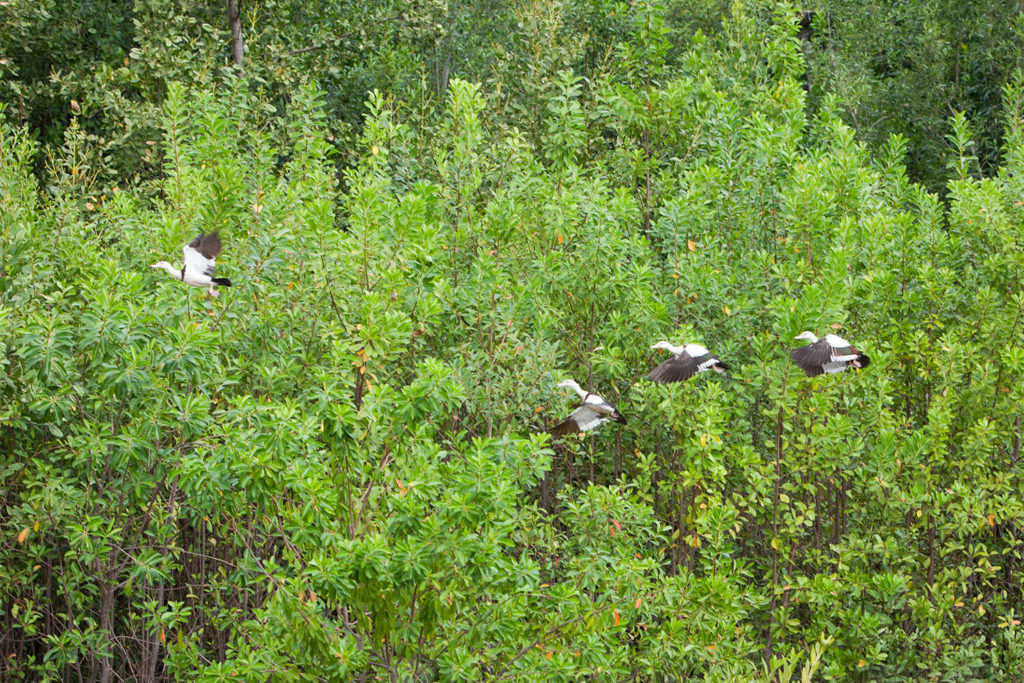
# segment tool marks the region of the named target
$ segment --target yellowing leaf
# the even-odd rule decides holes
[[[639,609],[642,603],[642,598],[638,596],[634,604],[635,609]]]
[[[165,631],[163,627],[161,627],[160,632],[160,639],[161,643],[166,643]]]
[[[995,524],[994,519],[994,514],[989,514],[988,517],[988,522],[990,527],[994,527]]]
[[[867,664],[866,660],[862,659],[860,659],[857,664],[857,668],[862,668],[866,666]]]
[[[707,443],[707,436],[706,434],[702,434],[700,438],[700,442],[702,447],[706,447]]]
[[[23,543],[26,539],[31,529],[27,527],[22,529],[17,538],[19,543]]]
[[[617,610],[613,610],[613,615],[615,627],[616,625],[617,627],[620,623],[620,616]]]
[[[557,241],[559,245],[563,244],[563,236],[560,234],[558,234],[557,237]]]
[[[687,240],[687,247],[690,252],[695,251],[696,247],[695,243],[691,240]]]

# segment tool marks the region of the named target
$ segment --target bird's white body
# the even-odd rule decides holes
[[[598,426],[608,419],[624,423],[624,419],[614,406],[600,396],[585,391],[571,378],[558,383],[558,387],[569,388],[573,389],[581,399],[582,403],[567,419],[550,430],[555,435],[589,431]]]

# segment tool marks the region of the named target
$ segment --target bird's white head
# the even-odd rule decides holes
[[[651,346],[652,349],[664,349],[675,355],[681,354],[686,348],[685,346],[674,346],[671,342],[662,340]]]
[[[810,342],[810,343],[814,343],[818,341],[818,337],[810,331],[804,331],[795,337],[795,339],[800,340],[806,340]]]
[[[587,392],[586,392],[579,386],[575,380],[571,379],[567,379],[560,382],[557,386],[559,387],[572,388],[581,399],[587,396]]]
[[[151,265],[151,268],[166,269],[172,268],[168,262],[164,261],[159,261]]]

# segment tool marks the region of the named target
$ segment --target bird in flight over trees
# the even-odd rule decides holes
[[[660,341],[651,346],[652,349],[664,349],[671,352],[673,356],[653,369],[647,376],[650,381],[661,383],[670,383],[684,381],[696,374],[710,370],[724,374],[728,368],[726,364],[709,352],[707,348],[697,343],[691,343],[684,346],[675,346],[667,341]]]
[[[230,279],[226,278],[213,277],[215,265],[215,258],[220,252],[222,247],[218,231],[207,234],[201,234],[189,243],[183,247],[184,263],[180,271],[164,260],[151,265],[152,268],[160,268],[168,272],[172,277],[189,285],[200,287],[208,287],[210,295],[215,297],[219,295],[213,285],[219,285],[228,287],[232,286]]]
[[[811,342],[807,345],[797,348],[790,351],[790,359],[809,376],[814,376],[826,373],[839,373],[850,367],[859,368],[867,367],[871,362],[867,355],[851,346],[849,342],[835,334],[829,334],[820,339],[810,331],[805,331],[795,337]]]
[[[548,430],[552,435],[564,435],[587,431],[597,427],[608,419],[625,425],[626,421],[616,407],[598,395],[584,391],[573,379],[566,379],[556,386],[571,388],[578,394],[582,402],[568,418]]]

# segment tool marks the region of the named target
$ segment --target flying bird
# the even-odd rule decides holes
[[[565,435],[588,431],[597,427],[607,420],[625,424],[626,420],[618,411],[615,406],[599,396],[585,391],[572,379],[568,379],[561,382],[556,386],[571,388],[578,394],[582,402],[568,418],[548,430],[552,435]]]
[[[210,295],[215,297],[219,295],[213,285],[219,285],[228,287],[232,286],[230,279],[213,277],[216,256],[220,253],[222,247],[218,232],[207,234],[201,234],[189,243],[183,247],[184,263],[180,271],[164,260],[151,265],[152,268],[160,268],[168,272],[172,277],[189,285],[200,287],[208,287]]]
[[[710,370],[723,374],[729,367],[709,352],[707,348],[699,344],[691,343],[684,346],[675,346],[667,341],[660,341],[650,347],[654,349],[664,349],[672,353],[673,357],[660,364],[646,376],[650,381],[661,383],[670,383],[684,381],[696,374]]]
[[[790,351],[790,359],[809,376],[814,376],[826,373],[839,373],[850,367],[859,368],[867,367],[871,362],[867,355],[851,346],[849,342],[835,334],[829,334],[820,339],[810,331],[805,331],[795,337],[811,342],[807,345],[797,348]]]

